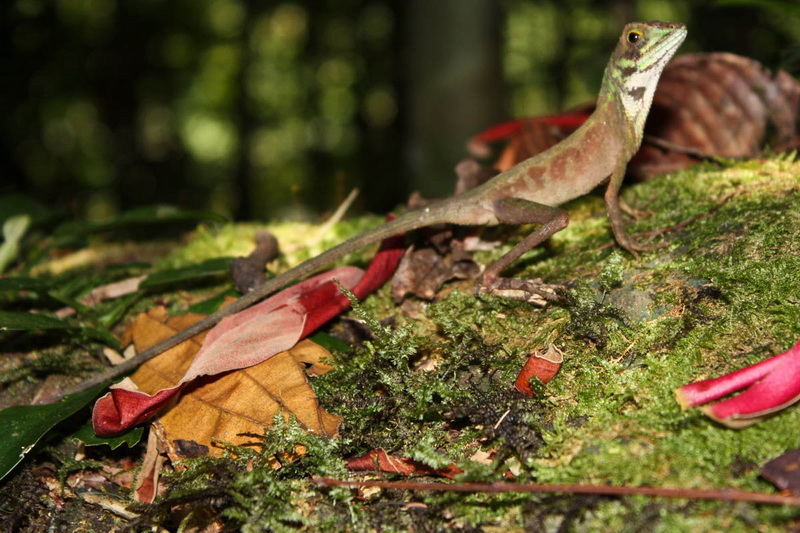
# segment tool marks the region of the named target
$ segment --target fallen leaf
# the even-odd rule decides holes
[[[721,157],[732,158],[753,157],[759,154],[764,145],[770,145],[773,150],[790,150],[798,146],[796,123],[800,106],[800,84],[784,71],[778,71],[773,75],[760,63],[750,58],[728,53],[684,54],[671,62],[660,79],[645,131],[646,137],[655,138],[658,142],[645,142],[630,164],[630,174],[642,178],[686,168],[697,161],[699,157]]]
[[[782,491],[791,491],[795,493],[800,493],[800,449],[796,449],[785,452],[780,456],[766,463],[760,470],[762,476]]]
[[[475,279],[480,273],[480,267],[473,261],[470,253],[466,251],[462,242],[453,238],[453,233],[449,229],[429,235],[428,241],[434,247],[424,247],[416,249],[409,249],[403,257],[392,280],[392,296],[395,302],[400,303],[410,294],[425,300],[433,300],[443,284],[453,279]]]
[[[93,414],[93,425],[98,435],[111,435],[119,433],[148,419],[174,399],[180,391],[194,380],[203,376],[211,376],[255,365],[288,349],[349,306],[349,302],[340,291],[335,279],[348,288],[358,297],[362,297],[378,288],[393,272],[402,253],[400,236],[385,241],[365,272],[353,267],[338,268],[315,276],[282,291],[242,312],[224,319],[208,333],[202,347],[191,361],[184,355],[187,350],[193,353],[199,341],[194,338],[160,355],[168,363],[162,373],[173,377],[183,374],[178,380],[168,379],[163,380],[176,385],[155,390],[141,391],[128,379],[112,387],[110,392],[95,403]],[[180,366],[171,363],[171,358],[179,356]],[[167,338],[163,333],[157,337]]]
[[[202,379],[186,389],[177,402],[159,417],[166,439],[172,443],[176,441],[191,441],[192,446],[206,446],[212,455],[219,455],[221,451],[214,440],[240,445],[252,443],[252,435],[262,434],[265,427],[272,427],[275,415],[282,413],[286,419],[292,414],[301,426],[312,432],[328,437],[336,437],[341,418],[333,415],[321,408],[305,372],[305,365],[318,363],[321,358],[330,356],[329,352],[309,340],[304,340],[288,351],[284,351],[257,365],[210,379]],[[173,444],[170,456],[173,460],[185,457],[177,445]]]
[[[279,255],[279,249],[278,242],[275,236],[266,231],[260,231],[255,235],[256,247],[247,257],[237,257],[232,261],[230,266],[232,278],[237,289],[240,293],[246,293],[252,290],[266,280],[265,270],[267,263]]]
[[[163,440],[159,435],[161,428],[157,427],[152,427],[148,435],[148,439],[145,456],[143,460],[142,465],[137,475],[133,488],[134,497],[137,501],[145,503],[152,503],[158,495],[160,489],[159,484],[160,474],[163,468],[166,459],[163,453],[167,450],[163,444]]]

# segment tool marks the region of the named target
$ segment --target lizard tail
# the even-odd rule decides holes
[[[433,224],[447,222],[441,209],[412,211],[342,243],[276,276],[224,308],[129,359],[66,390],[45,401],[50,403],[73,393],[82,391],[131,371],[146,361],[204,331],[214,326],[224,318],[241,311],[283,288],[290,283],[306,276],[319,269],[328,265],[354,251],[387,238]]]

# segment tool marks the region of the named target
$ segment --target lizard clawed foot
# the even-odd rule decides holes
[[[663,242],[652,244],[649,243],[659,234],[663,232],[661,231],[651,233],[644,243],[639,243],[626,235],[624,239],[620,239],[618,234],[617,239],[619,245],[630,253],[635,257],[639,257],[637,252],[648,252],[657,250],[668,246],[668,242]]]
[[[482,280],[476,287],[476,294],[486,294],[514,300],[526,302],[543,308],[549,302],[556,302],[561,300],[556,291],[564,287],[561,285],[545,284],[541,279],[527,280],[523,280],[515,278],[505,278],[502,277],[491,280]]]

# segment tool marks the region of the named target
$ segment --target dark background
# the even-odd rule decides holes
[[[136,206],[165,203],[213,211],[238,219],[312,217],[333,210],[353,187],[360,187],[359,209],[385,213],[416,189],[428,196],[446,196],[452,189],[452,168],[463,155],[466,138],[493,123],[515,117],[554,113],[591,100],[598,89],[603,68],[625,21],[655,19],[687,22],[690,36],[679,53],[698,51],[730,51],[754,57],[769,67],[800,73],[800,3],[793,0],[707,1],[671,0],[626,1],[344,0],[278,2],[261,0],[10,0],[0,3],[0,194],[23,193],[80,218],[102,219]]]

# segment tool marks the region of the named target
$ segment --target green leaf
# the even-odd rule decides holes
[[[53,329],[67,329],[76,327],[70,323],[52,316],[22,312],[0,311],[0,331],[13,330],[30,330]]]
[[[27,406],[16,406],[0,411],[0,427],[4,429],[0,434],[0,479],[4,478],[33,448],[40,439],[57,424],[74,414],[90,402],[109,385],[111,381],[105,382],[85,391],[71,395],[54,404]]]
[[[334,352],[332,351],[348,352],[351,350],[351,346],[325,332],[318,332],[308,338],[329,351]]]
[[[21,277],[9,277],[7,278],[0,278],[0,292],[7,291],[21,291],[25,290],[32,291],[45,291],[49,289],[48,284],[41,280],[35,278]]]
[[[145,279],[140,285],[142,289],[195,280],[219,275],[228,273],[232,258],[223,257],[211,259],[189,267],[175,269],[163,270],[152,274]]]
[[[95,435],[91,421],[73,433],[72,437],[81,441],[88,446],[108,445],[113,451],[124,444],[130,448],[139,443],[144,431],[144,427],[137,427],[121,435],[113,437],[100,437]]]
[[[78,236],[129,228],[141,227],[156,224],[186,222],[194,223],[207,221],[212,222],[225,222],[227,218],[211,212],[181,209],[173,206],[150,206],[134,209],[126,212],[105,222],[74,221],[63,224],[57,228],[54,233],[55,237]]]
[[[136,292],[120,298],[111,303],[108,309],[102,314],[98,318],[101,325],[107,328],[111,327],[122,319],[129,308],[141,297],[141,292]]]
[[[80,334],[84,336],[87,339],[92,339],[99,340],[107,346],[118,352],[122,349],[117,339],[107,328],[99,327],[84,326],[80,328]]]

